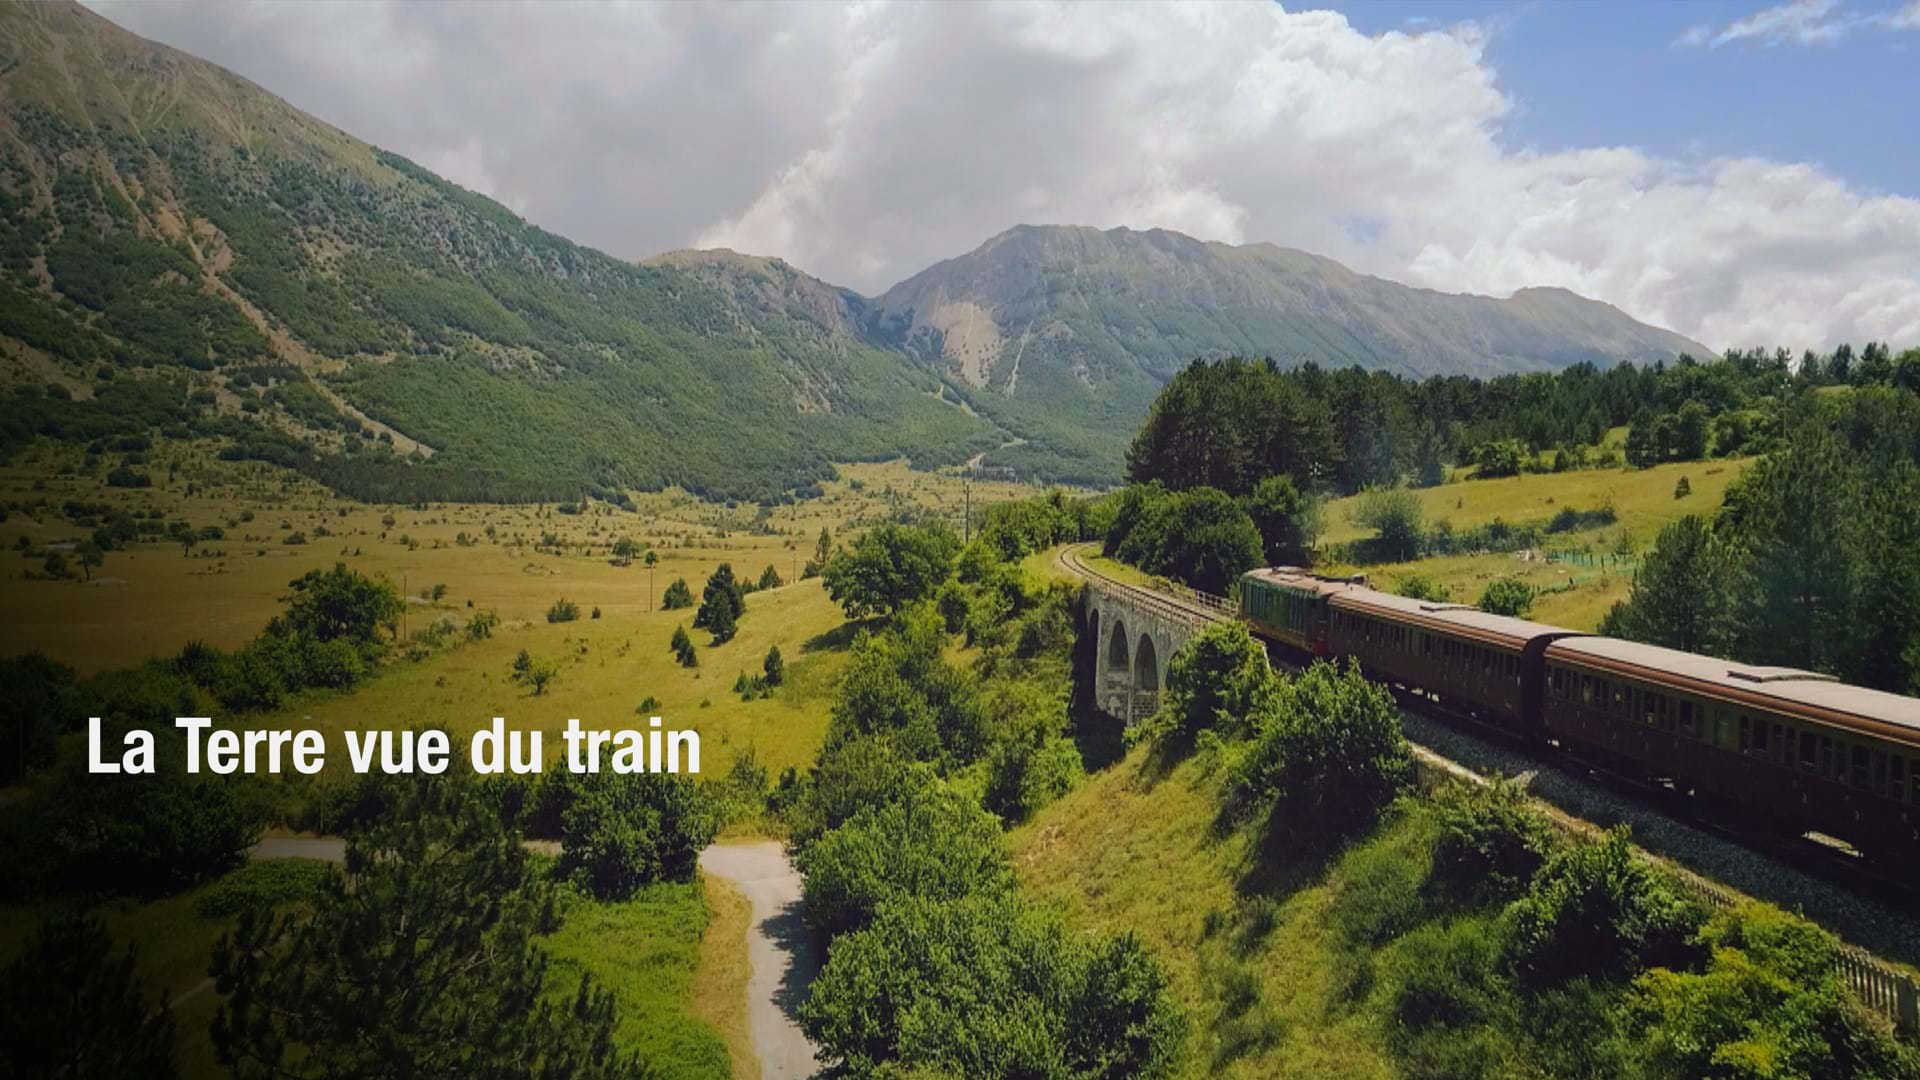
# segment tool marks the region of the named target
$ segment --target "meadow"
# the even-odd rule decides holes
[[[1726,489],[1754,460],[1734,458],[1667,464],[1644,469],[1593,469],[1489,479],[1457,478],[1443,485],[1414,490],[1429,528],[1442,521],[1462,530],[1502,521],[1509,525],[1544,525],[1563,509],[1586,511],[1612,506],[1617,519],[1611,524],[1550,534],[1540,548],[1518,552],[1440,555],[1402,562],[1359,565],[1333,556],[1315,567],[1324,574],[1365,573],[1376,587],[1391,590],[1408,575],[1420,575],[1446,589],[1452,601],[1472,604],[1496,578],[1517,577],[1539,591],[1531,618],[1578,630],[1593,630],[1613,604],[1628,594],[1637,557],[1647,551],[1663,526],[1687,514],[1710,516],[1721,507]],[[1354,518],[1362,495],[1327,502],[1323,550],[1365,539],[1372,532]],[[1688,492],[1675,494],[1684,478]]]
[[[564,749],[557,733],[575,716],[588,728],[644,727],[649,715],[701,734],[701,774],[721,778],[749,750],[771,777],[813,761],[853,633],[818,579],[799,580],[824,527],[839,541],[883,520],[941,517],[958,527],[967,495],[958,476],[911,471],[903,462],[849,466],[814,500],[776,507],[707,503],[679,491],[637,495],[631,509],[605,504],[376,506],[337,497],[309,480],[262,463],[219,461],[208,444],[161,442],[144,455],[152,488],[110,488],[79,449],[41,444],[1,468],[0,656],[38,649],[88,675],[173,655],[194,640],[228,650],[252,640],[281,609],[291,579],[337,562],[400,585],[408,601],[402,640],[444,618],[462,626],[475,612],[495,611],[501,620],[491,637],[472,641],[455,632],[444,645],[410,655],[403,644],[377,672],[347,691],[302,691],[279,710],[240,718],[245,727],[317,728],[328,733],[329,771],[310,783],[335,783],[347,773],[342,731],[432,725],[463,736],[502,715],[512,728],[544,730],[550,770]],[[729,884],[704,876],[692,885],[656,885],[613,905],[574,897],[563,929],[547,943],[561,988],[586,971],[617,995],[620,1043],[666,1066],[665,1076],[701,1080],[758,1075],[745,1025],[747,903]],[[175,1003],[184,1076],[220,1075],[208,1031],[218,999],[205,979],[215,943],[238,916],[206,910],[205,899],[271,870],[257,862],[195,889],[156,901],[112,900],[103,913],[115,939],[137,945],[142,982]],[[189,547],[163,537],[133,542],[81,576],[52,580],[42,569],[49,550],[68,555],[94,531],[65,510],[68,501],[106,506],[82,517],[124,514],[222,531]],[[750,594],[735,638],[717,647],[692,627],[692,609],[661,610],[660,594],[683,577],[695,595],[721,562],[752,583],[771,565],[784,584]],[[27,946],[44,904],[0,905],[0,966]],[[786,660],[783,684],[750,700],[732,690],[739,674],[757,675],[770,647]],[[539,694],[510,678],[520,651],[558,668]],[[1032,493],[1018,484],[972,483],[974,509]],[[699,666],[680,666],[667,643],[678,625],[692,631]],[[622,538],[658,555],[656,568],[613,554]],[[548,622],[547,609],[563,597],[579,605],[576,621]]]

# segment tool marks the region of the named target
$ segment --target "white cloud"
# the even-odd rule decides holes
[[[1683,32],[1672,43],[1677,47],[1720,46],[1743,41],[1756,41],[1768,47],[1785,44],[1802,45],[1835,45],[1851,33],[1862,28],[1899,30],[1920,28],[1920,0],[1908,0],[1902,8],[1874,13],[1858,13],[1844,8],[1840,0],[1791,0],[1787,3],[1764,9],[1731,23],[1717,33],[1711,24],[1696,25]]]
[[[1741,158],[1674,160],[1619,146],[1539,152],[1507,146],[1502,127],[1518,104],[1502,89],[1475,26],[1364,35],[1335,12],[1286,12],[1273,5],[1139,7],[856,3],[735,8],[392,4],[220,6],[102,5],[126,25],[230,66],[348,130],[488,191],[548,228],[629,257],[697,242],[780,256],[827,279],[873,292],[1020,221],[1162,227],[1229,242],[1268,241],[1325,253],[1361,270],[1438,289],[1504,294],[1528,284],[1565,286],[1713,344],[1815,346],[1879,338],[1920,345],[1920,200],[1862,192],[1815,166]]]
[[[1712,39],[1711,44],[1716,47],[1741,40],[1758,40],[1767,45],[1790,44],[1808,45],[1837,43],[1855,25],[1851,17],[1837,14],[1840,0],[1792,0],[1785,4],[1765,9],[1731,24]]]

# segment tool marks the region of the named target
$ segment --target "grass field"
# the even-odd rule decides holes
[[[1162,777],[1138,751],[1119,764],[1096,775],[1010,836],[1021,883],[1036,894],[1062,903],[1085,931],[1138,933],[1168,970],[1172,989],[1193,1027],[1182,1077],[1391,1077],[1401,1074],[1378,1038],[1375,1020],[1353,997],[1356,957],[1329,925],[1327,912],[1339,902],[1342,878],[1336,873],[1290,892],[1270,887],[1257,867],[1259,850],[1243,830],[1222,835],[1214,823],[1220,804],[1219,779],[1190,761]]]
[[[965,493],[957,476],[912,471],[902,463],[848,465],[820,498],[784,507],[720,506],[676,492],[639,495],[633,512],[598,503],[576,516],[545,505],[430,504],[426,509],[369,505],[340,499],[294,473],[256,463],[219,462],[202,445],[162,444],[146,454],[152,489],[108,489],[75,449],[40,446],[0,469],[0,502],[11,507],[0,531],[0,655],[39,649],[88,673],[173,653],[192,640],[228,649],[250,640],[280,608],[289,580],[339,561],[400,585],[414,602],[410,620],[494,608],[505,621],[537,621],[560,595],[613,617],[645,613],[671,581],[684,576],[695,591],[719,563],[731,562],[737,574],[755,581],[769,564],[786,580],[796,579],[824,526],[838,536],[902,514],[942,516],[959,526]],[[93,530],[70,522],[59,510],[69,499],[221,529],[226,535],[186,553],[179,544],[154,540],[109,553],[89,582],[40,580],[43,549],[84,540]],[[659,553],[658,567],[616,566],[610,549],[623,537]],[[1023,485],[976,483],[971,488],[975,508],[1033,493]],[[438,604],[422,598],[437,585],[445,588]]]
[[[1315,568],[1328,573],[1366,572],[1374,586],[1392,591],[1397,580],[1411,574],[1426,576],[1447,589],[1455,602],[1475,603],[1490,581],[1512,575],[1541,590],[1531,616],[1540,621],[1581,630],[1593,630],[1615,602],[1625,597],[1632,583],[1633,558],[1608,558],[1626,550],[1643,555],[1664,525],[1685,514],[1711,514],[1720,507],[1727,486],[1748,467],[1752,459],[1726,459],[1704,462],[1676,463],[1643,470],[1591,470],[1456,482],[1417,491],[1428,525],[1444,520],[1466,529],[1501,519],[1510,524],[1544,523],[1563,508],[1587,510],[1611,504],[1619,517],[1610,525],[1550,535],[1543,551],[1438,556],[1402,563],[1357,566],[1332,560]],[[1326,544],[1344,544],[1370,536],[1370,530],[1352,520],[1358,496],[1328,503]],[[1541,556],[1549,552],[1580,553],[1586,563],[1551,562]],[[1680,479],[1688,480],[1689,495],[1674,498]]]

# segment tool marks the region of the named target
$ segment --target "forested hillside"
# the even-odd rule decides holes
[[[37,434],[93,436],[148,427],[161,411],[170,426],[230,436],[236,455],[282,461],[362,498],[556,499],[595,489],[683,487],[712,496],[775,499],[829,476],[832,462],[909,455],[922,465],[957,461],[1002,440],[987,425],[941,397],[937,378],[859,340],[833,306],[834,291],[775,262],[625,263],[541,231],[494,203],[324,125],[228,72],[126,33],[74,4],[0,7],[0,322],[10,382],[55,393],[10,412],[0,443],[9,448]]]
[[[987,460],[1059,479],[1110,481],[1118,472],[1125,441],[1161,388],[1190,361],[1235,355],[1271,357],[1284,369],[1311,362],[1330,368],[1352,366],[1418,378],[1436,375],[1494,376],[1588,364],[1671,362],[1684,352],[1703,358],[1713,350],[1676,334],[1637,322],[1619,310],[1560,289],[1524,289],[1508,300],[1422,290],[1357,273],[1328,258],[1267,244],[1210,244],[1172,231],[1018,226],[898,284],[875,301],[875,331],[963,387],[977,407],[1029,441],[991,454]]]

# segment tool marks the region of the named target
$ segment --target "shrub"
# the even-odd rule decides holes
[[[551,624],[575,621],[579,618],[580,610],[577,604],[570,599],[562,598],[555,601],[546,612],[546,621]]]
[[[883,908],[873,926],[838,939],[801,1009],[801,1026],[829,1057],[843,1059],[852,1075],[897,1075],[1152,1078],[1167,1076],[1180,1062],[1187,1028],[1158,965],[1132,934],[1094,939],[1071,933],[1056,915],[1023,904],[1009,893],[992,892],[950,901],[911,895]]]
[[[1430,804],[1437,831],[1433,852],[1432,882],[1437,892],[1454,901],[1475,905],[1505,902],[1522,893],[1553,847],[1550,823],[1530,802],[1521,783],[1497,777],[1485,785],[1451,782],[1433,792]]]
[[[1400,576],[1395,579],[1392,590],[1395,594],[1412,599],[1436,603],[1445,603],[1451,599],[1449,590],[1433,579],[1424,575],[1414,573]]]
[[[1255,715],[1252,741],[1230,777],[1230,796],[1236,811],[1267,811],[1270,825],[1295,836],[1311,834],[1319,843],[1335,840],[1372,821],[1412,776],[1412,758],[1400,727],[1399,709],[1386,689],[1364,678],[1354,663],[1342,668],[1315,662],[1304,674],[1281,684],[1281,691]]]
[[[1698,906],[1682,898],[1668,881],[1632,852],[1627,827],[1619,826],[1599,840],[1581,843],[1553,855],[1536,875],[1526,896],[1514,903],[1507,914],[1510,953],[1516,972],[1526,981],[1539,986],[1578,977],[1606,979],[1629,976],[1652,966],[1683,967],[1697,955],[1691,940],[1704,918]]]
[[[1280,685],[1269,663],[1264,646],[1253,638],[1243,623],[1236,621],[1210,625],[1190,638],[1170,659],[1163,700],[1157,713],[1142,730],[1142,737],[1151,737],[1177,750],[1191,746],[1201,730],[1239,731],[1248,728],[1254,715],[1269,706]]]
[[[1920,1074],[1920,1055],[1896,1042],[1881,1024],[1869,1019],[1844,986],[1832,937],[1810,922],[1765,905],[1750,903],[1718,912],[1702,929],[1698,941],[1711,957],[1703,971],[1651,970],[1636,979],[1624,1005],[1624,1040],[1647,1077],[1782,1076],[1826,1077],[1909,1076]]]
[[[1691,486],[1687,477],[1683,476],[1678,479],[1673,494],[1673,498],[1677,500],[1685,498],[1691,494]]]
[[[195,899],[194,912],[204,918],[225,918],[248,912],[263,916],[285,903],[310,899],[319,893],[334,872],[328,864],[312,859],[296,858],[264,860],[250,863],[220,879]]]
[[[476,612],[468,621],[465,631],[469,640],[477,641],[490,639],[500,623],[500,619],[494,610],[490,609],[482,612]]]
[[[699,851],[710,843],[717,829],[716,810],[693,780],[661,772],[621,774],[603,771],[573,776],[572,797],[561,816],[562,855],[556,869],[602,900],[626,900],[641,886],[659,881],[688,882],[693,878]]]
[[[817,932],[832,936],[867,925],[884,903],[910,897],[919,900],[956,899],[977,893],[1011,891],[1014,882],[997,820],[967,796],[941,783],[910,789],[898,799],[862,809],[800,852],[795,863],[804,877],[805,921]]]
[[[1494,614],[1522,618],[1526,617],[1531,611],[1536,592],[1532,586],[1516,577],[1502,577],[1491,582],[1482,593],[1477,605],[1481,610]]]

